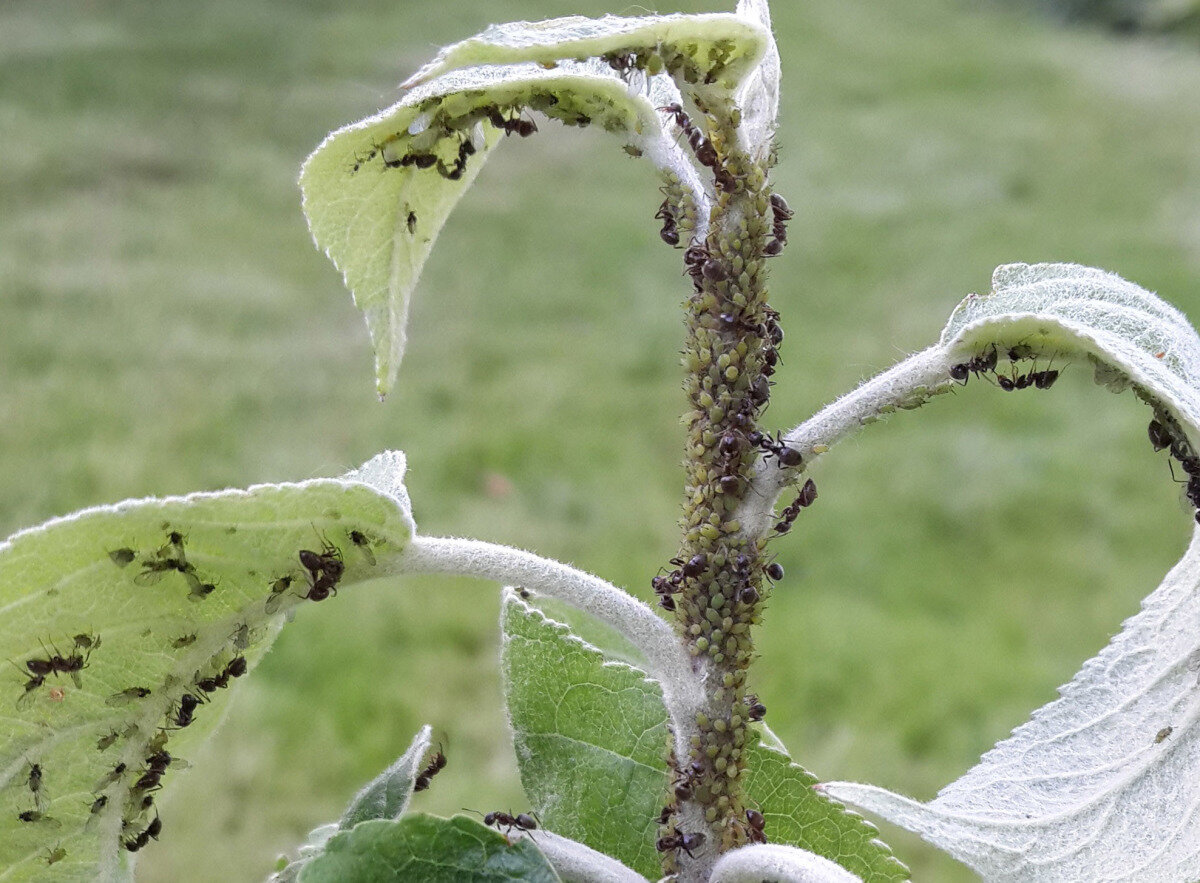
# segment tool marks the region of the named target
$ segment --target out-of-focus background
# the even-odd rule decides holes
[[[375,400],[368,334],[335,269],[310,245],[295,183],[299,164],[327,131],[395,101],[395,85],[438,48],[496,21],[645,10],[596,0],[314,1],[6,0],[0,14],[0,535],[84,506],[133,497],[338,474],[388,447],[407,451],[417,520],[425,533],[468,535],[524,546],[594,571],[649,598],[649,578],[675,550],[681,469],[681,260],[657,238],[657,178],[601,133],[544,124],[538,136],[499,149],[444,231],[419,288],[398,388],[384,405]],[[774,4],[784,78],[777,185],[796,211],[787,252],[773,263],[773,297],[788,335],[767,424],[786,428],[861,380],[932,341],[960,297],[986,288],[994,265],[1014,261],[1070,260],[1115,270],[1200,317],[1200,44],[1180,3],[1091,4],[1099,19],[1080,21],[1081,3],[1019,5],[961,0],[807,0]],[[1163,461],[1146,441],[1147,410],[1130,396],[1112,397],[1074,366],[1052,390],[1005,394],[981,381],[861,434],[818,465],[819,502],[775,548],[788,573],[768,609],[754,682],[783,741],[820,777],[872,781],[927,800],[1042,704],[1117,630],[1182,552],[1191,522]],[[256,880],[402,750],[420,723],[433,723],[450,765],[416,806],[435,812],[523,807],[499,694],[496,587],[444,578],[373,584],[304,610],[237,696],[224,727],[163,800],[164,838],[141,861],[142,880]],[[923,880],[973,879],[915,839],[885,827],[884,835]],[[660,11],[720,11],[722,3],[682,0]]]

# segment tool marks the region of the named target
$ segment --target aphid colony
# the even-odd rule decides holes
[[[113,765],[95,785],[86,809],[92,819],[120,800],[122,807],[121,845],[128,851],[139,851],[162,832],[162,820],[156,815],[149,817],[167,768],[187,766],[165,749],[171,732],[190,726],[209,695],[224,688],[249,670],[243,653],[253,641],[253,632],[244,621],[223,641],[221,649],[191,678],[191,683],[179,692],[176,678],[170,675],[157,691],[148,686],[132,685],[107,696],[104,704],[115,709],[161,696],[167,702],[162,725],[139,752],[136,764],[127,757]],[[139,586],[154,586],[171,574],[178,574],[189,590],[188,600],[203,601],[217,588],[215,582],[206,582],[188,556],[186,535],[164,524],[166,542],[152,554],[141,557],[135,549],[124,547],[109,551],[108,557],[119,569],[138,563],[140,568],[132,581]],[[24,709],[48,679],[68,674],[78,688],[83,686],[81,672],[89,667],[91,656],[102,644],[100,636],[87,632],[71,636],[64,652],[55,642],[17,668],[26,680],[17,706]],[[296,554],[307,584],[302,593],[292,596],[320,602],[334,593],[345,571],[341,549],[322,538],[320,550],[302,549]],[[24,784],[34,804],[16,815],[22,824],[61,827],[61,822],[48,813],[47,774],[41,762],[31,762]],[[95,748],[102,753],[123,741],[135,744],[141,726],[133,722],[120,732],[113,730],[98,737]],[[272,581],[263,610],[269,614],[277,610],[287,589],[300,577],[289,573]],[[361,530],[348,531],[348,540],[368,564],[374,565],[373,540]],[[428,786],[430,779],[445,766],[445,756],[439,750],[417,780],[417,790]],[[172,649],[182,650],[195,645],[199,633],[192,631],[169,640]],[[63,859],[67,853],[62,847],[48,851],[48,865]]]

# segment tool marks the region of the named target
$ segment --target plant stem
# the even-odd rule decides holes
[[[765,168],[737,149],[731,116],[709,108],[703,128],[708,144],[696,149],[697,160],[714,169],[716,195],[705,240],[693,240],[684,257],[695,290],[686,302],[687,336],[684,351],[687,439],[682,543],[671,574],[654,580],[665,607],[675,610],[679,632],[689,654],[700,664],[706,701],[694,720],[695,733],[673,759],[676,807],[662,832],[663,837],[697,835],[688,848],[664,850],[664,872],[677,874],[680,881],[704,881],[720,853],[748,842],[742,779],[745,770],[744,749],[752,739],[745,673],[755,653],[749,629],[759,622],[767,591],[764,581],[763,537],[746,532],[735,514],[750,485],[761,439],[754,426],[769,397],[769,374],[780,332],[766,300],[765,265],[772,207]],[[710,146],[719,160],[708,163]]]

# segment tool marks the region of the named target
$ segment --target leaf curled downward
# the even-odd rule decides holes
[[[822,787],[830,794],[916,832],[993,881],[1195,881],[1200,876],[1200,534],[1199,527],[1185,555],[1104,650],[1087,663],[1059,695],[926,805],[866,784],[831,783]],[[1188,446],[1200,430],[1200,339],[1179,312],[1138,287],[1106,272],[1070,265],[1011,265],[996,270],[992,295],[970,297],[954,312],[942,342],[953,351],[977,351],[986,346],[1029,346],[1043,357],[1088,356],[1107,386],[1131,386],[1161,414],[1174,419]]]
[[[441,883],[559,883],[560,879],[530,839],[521,838],[512,843],[501,834],[464,815],[445,819],[422,814],[411,814],[396,820],[375,820],[363,822],[334,836],[326,843],[324,852],[310,861],[299,873],[299,883],[375,883],[405,880]]]
[[[285,618],[314,584],[298,554],[306,550],[338,575],[335,584],[344,586],[372,576],[374,555],[402,551],[414,532],[406,501],[391,494],[399,477],[375,486],[365,478],[403,470],[403,455],[386,453],[351,476],[171,498],[136,500],[82,511],[18,533],[0,545],[0,656],[12,662],[0,681],[0,761],[0,864],[14,880],[35,877],[60,842],[66,853],[55,861],[56,880],[110,879],[159,833],[153,802],[159,785],[169,785],[190,749],[215,728],[232,687],[264,654]]]
[[[304,208],[313,238],[340,270],[366,320],[374,348],[377,389],[384,396],[393,383],[405,345],[410,298],[433,245],[451,210],[469,187],[505,128],[528,133],[531,122],[518,119],[527,108],[572,126],[594,125],[621,137],[628,146],[644,153],[692,194],[706,218],[706,197],[696,172],[655,110],[679,96],[668,78],[657,77],[643,90],[634,90],[607,65],[597,60],[563,60],[550,70],[533,62],[454,69],[407,92],[400,102],[372,116],[331,133],[305,162],[300,177]]]
[[[629,17],[607,15],[596,20],[577,15],[534,22],[520,21],[491,26],[479,34],[442,49],[433,60],[402,85],[407,88],[418,85],[454,69],[468,66],[531,62],[550,66],[568,59],[641,55],[643,67],[650,55],[657,56],[660,63],[652,63],[651,74],[670,68],[681,83],[700,87],[718,84],[726,91],[732,90],[761,59],[770,40],[769,19],[765,31],[757,11],[744,15],[740,6],[738,13],[682,14]],[[752,0],[758,5],[765,5],[765,0]]]

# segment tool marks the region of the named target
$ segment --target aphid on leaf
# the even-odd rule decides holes
[[[91,790],[94,792],[101,792],[119,780],[128,769],[127,764],[120,762],[112,770],[99,780]]]
[[[18,820],[24,823],[31,824],[41,824],[56,828],[61,826],[61,822],[58,820],[46,815],[42,812],[37,810],[29,810],[21,812],[17,816]]]
[[[135,550],[127,547],[112,550],[108,553],[111,560],[119,567],[123,568],[132,562],[136,556]]]
[[[1155,737],[1155,744],[1160,744],[1173,734],[1173,726],[1168,726],[1159,730]]]
[[[67,856],[67,850],[60,845],[52,849],[48,848],[45,856],[47,865],[53,865]]]
[[[151,694],[151,690],[140,686],[134,686],[113,694],[107,699],[105,704],[111,706],[118,706],[128,704],[136,700],[145,698]]]
[[[194,643],[197,638],[197,632],[192,632],[179,637],[172,641],[172,647],[176,649],[182,649],[187,647]]]
[[[358,530],[351,530],[348,535],[349,539],[361,552],[369,565],[376,566],[376,559],[370,547],[370,541],[366,534]]]

